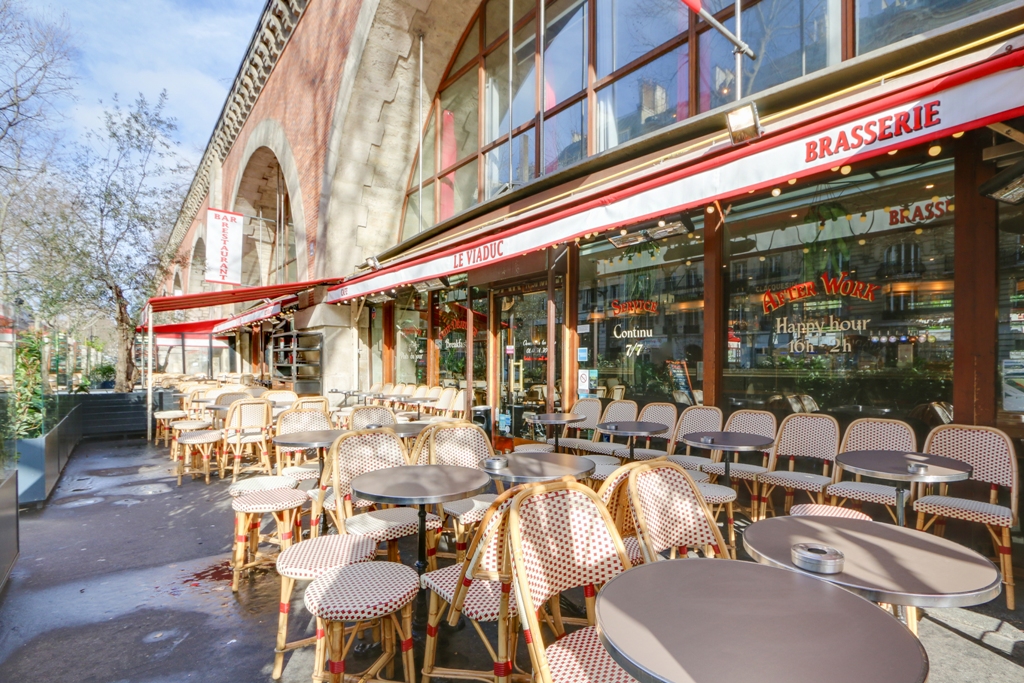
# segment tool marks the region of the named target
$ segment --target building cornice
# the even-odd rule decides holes
[[[174,255],[177,251],[209,192],[214,161],[223,162],[236,140],[260,94],[310,0],[268,0],[226,99],[217,122],[178,215],[176,222],[167,244],[167,253]]]

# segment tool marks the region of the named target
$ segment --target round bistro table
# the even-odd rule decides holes
[[[508,460],[508,466],[497,471],[484,468],[481,460],[481,470],[496,481],[512,484],[545,482],[556,480],[568,475],[580,479],[588,477],[595,469],[594,462],[584,457],[569,454],[540,452],[519,452],[504,455]]]
[[[314,430],[312,431],[301,431],[275,436],[272,441],[276,445],[295,448],[316,449],[318,454],[319,468],[318,486],[323,490],[323,481],[324,449],[328,449],[338,437],[345,434],[347,430]],[[320,527],[320,535],[327,535],[327,523],[326,514],[321,514]]]
[[[908,629],[867,600],[827,582],[800,573],[742,561],[715,559],[679,559],[640,565],[609,580],[596,598],[596,619],[599,638],[614,660],[640,683],[748,683],[758,681],[797,683],[865,683],[923,683],[929,671],[927,654],[919,641]]]
[[[616,421],[618,422],[599,423],[596,428],[613,436],[621,435],[629,437],[642,436],[650,437],[662,434],[671,428],[667,425],[651,422],[625,421]],[[629,439],[629,454],[630,460],[634,460],[634,455],[635,439]]]
[[[399,402],[409,404],[414,404],[416,407],[416,420],[421,420],[421,409],[422,405],[436,402],[437,398],[431,398],[422,396],[420,397],[409,397]]]
[[[763,520],[748,527],[743,537],[744,547],[755,560],[761,563],[802,572],[850,590],[874,602],[900,606],[900,616],[916,634],[916,607],[964,607],[986,603],[1001,593],[1001,575],[991,561],[970,549],[941,537],[897,526],[855,519],[805,516],[793,517],[786,516]],[[843,571],[836,574],[821,574],[801,569],[791,562],[791,547],[798,543],[812,543],[839,549],[845,557]]]
[[[682,441],[692,447],[714,450],[719,450],[731,452],[751,452],[758,451],[763,452],[770,449],[774,443],[774,439],[754,434],[734,431],[711,431],[707,432],[696,432],[683,435]],[[730,475],[730,463],[729,458],[723,455],[724,471],[723,486],[731,486]],[[712,441],[703,441],[707,438]]]
[[[951,458],[923,453],[880,450],[861,450],[841,453],[836,457],[836,462],[847,471],[876,478],[894,481],[896,485],[896,503],[897,525],[905,527],[905,496],[907,489],[906,483],[946,483],[969,479],[973,470],[971,465]],[[922,473],[909,472],[908,466],[912,464],[924,464],[928,469]]]
[[[528,422],[544,426],[563,426],[580,422],[585,421],[587,417],[571,413],[544,413],[540,414],[535,414],[527,418]],[[559,429],[554,429],[554,440],[555,452],[559,451]]]

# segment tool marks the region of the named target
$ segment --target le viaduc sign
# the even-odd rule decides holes
[[[820,277],[823,292],[829,296],[847,296],[871,302],[875,301],[875,296],[882,286],[849,278],[849,273],[843,272],[837,277],[830,277],[828,273],[823,273]],[[762,299],[764,313],[767,314],[791,302],[819,295],[818,284],[815,280],[796,284],[781,290],[773,291],[769,289],[764,292]]]

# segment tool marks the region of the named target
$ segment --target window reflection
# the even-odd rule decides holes
[[[568,107],[554,116],[545,120],[544,135],[544,172],[550,173],[581,160],[587,156],[587,130],[586,99]]]
[[[857,53],[861,54],[882,47],[1007,3],[1010,0],[857,0]]]
[[[544,64],[544,108],[549,109],[582,90],[586,85],[586,75],[588,59],[587,22],[587,2],[583,0],[559,0],[547,7]]]
[[[597,77],[602,78],[644,55],[687,29],[690,12],[680,0],[598,0],[596,12],[597,32]]]
[[[462,211],[476,203],[478,199],[477,194],[478,183],[477,172],[478,165],[476,159],[440,179],[439,216],[439,220],[444,220]]]
[[[534,130],[530,129],[514,137],[513,142],[512,175],[514,185],[522,184],[533,178],[537,172],[533,163],[535,156],[535,149]],[[507,141],[499,146],[489,151],[486,156],[486,194],[487,198],[494,196],[508,186],[509,174],[509,147]]]
[[[442,169],[446,169],[478,148],[478,97],[479,89],[477,71],[470,70],[441,94],[441,132],[440,165]]]
[[[484,139],[485,145],[509,133],[509,117],[508,46],[507,42],[485,58],[485,90],[486,122]],[[532,22],[516,33],[514,58],[512,124],[515,129],[529,121],[534,117],[536,104],[535,89],[535,29]]]

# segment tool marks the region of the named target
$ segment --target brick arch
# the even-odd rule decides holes
[[[418,116],[418,32],[424,34],[424,101],[429,103],[480,0],[379,0],[366,0],[360,8],[335,106],[328,143],[328,155],[323,179],[315,263],[317,277],[349,274],[368,257],[397,244],[409,171],[417,150],[419,134],[426,122],[427,105]]]
[[[297,271],[299,280],[309,279],[308,247],[306,225],[303,205],[302,192],[296,160],[283,128],[277,120],[269,118],[260,121],[248,135],[238,166],[240,170],[234,177],[230,193],[224,205],[234,211],[239,201],[243,182],[246,178],[251,165],[264,163],[273,158],[280,166],[286,188],[289,195],[291,216],[296,232]]]
[[[188,295],[213,290],[215,286],[205,282],[206,254],[206,243],[203,236],[197,236],[192,248],[190,255],[186,286]]]

